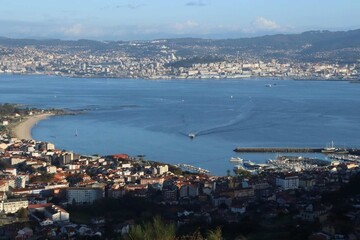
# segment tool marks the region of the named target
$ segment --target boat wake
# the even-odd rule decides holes
[[[229,121],[226,123],[222,124],[209,128],[203,129],[199,131],[193,131],[186,133],[179,133],[181,134],[189,137],[192,139],[190,136],[202,136],[213,134],[214,134],[239,131],[243,130],[256,129],[266,128],[275,126],[276,124],[271,123],[265,124],[248,124],[246,121],[250,119],[254,113],[255,103],[251,100],[247,102],[238,109],[239,114],[234,118]]]

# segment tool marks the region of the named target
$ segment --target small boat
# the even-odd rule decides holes
[[[272,87],[272,85],[271,84],[267,84],[264,86],[268,87]]]
[[[76,128],[75,135],[76,136],[78,136],[78,132]]]
[[[243,159],[239,157],[231,157],[230,160],[230,162],[235,163],[239,163],[239,164],[243,163]]]
[[[196,134],[194,133],[189,133],[188,136],[190,139],[194,139],[196,136]]]

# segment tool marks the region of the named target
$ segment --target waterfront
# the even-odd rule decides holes
[[[332,140],[340,147],[360,147],[360,141],[357,137],[360,131],[358,124],[360,118],[358,93],[360,89],[359,85],[346,82],[328,82],[255,79],[229,80],[178,80],[164,81],[105,79],[74,79],[44,76],[26,76],[0,75],[0,102],[22,103],[41,108],[68,108],[77,110],[86,109],[84,114],[72,116],[56,116],[37,124],[32,132],[33,138],[55,143],[58,148],[71,150],[85,154],[100,154],[127,153],[131,155],[145,154],[148,159],[172,163],[185,163],[201,167],[220,175],[226,174],[226,170],[232,168],[229,158],[237,155],[260,163],[274,157],[274,154],[236,154],[232,150],[236,147],[323,147]],[[191,131],[197,136],[192,141],[188,136]],[[271,88],[265,87],[267,83],[277,84]]]

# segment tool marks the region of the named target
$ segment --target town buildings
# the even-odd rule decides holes
[[[337,160],[334,164],[293,172],[285,168],[260,172],[256,175],[242,176],[213,176],[203,173],[187,173],[173,166],[145,160],[141,157],[132,157],[125,154],[118,154],[106,156],[87,156],[56,149],[53,144],[32,140],[19,140],[0,133],[0,143],[3,149],[0,153],[0,161],[4,166],[0,172],[0,211],[4,217],[0,217],[0,221],[8,221],[7,226],[13,221],[18,223],[30,219],[38,223],[39,228],[26,229],[23,225],[8,227],[17,230],[16,234],[52,237],[97,236],[105,233],[104,226],[107,216],[121,216],[121,211],[125,211],[129,217],[118,222],[112,217],[111,227],[119,234],[127,234],[133,225],[140,209],[151,215],[155,209],[161,209],[161,213],[179,226],[200,222],[208,224],[220,221],[231,226],[243,226],[250,223],[246,219],[257,222],[259,228],[269,225],[271,221],[281,219],[285,216],[291,227],[305,223],[319,223],[321,227],[316,232],[332,237],[343,232],[335,230],[340,226],[337,222],[326,221],[331,217],[336,217],[339,211],[334,204],[323,197],[340,192],[360,174],[359,161],[357,156],[349,156],[347,161]],[[356,219],[360,217],[357,207],[360,202],[360,195],[344,195],[346,207],[342,217],[348,219],[349,229],[357,229],[360,225]],[[90,209],[86,207],[102,206],[102,209],[93,209],[88,214],[94,218],[92,223],[72,224],[72,213],[79,213],[77,209]],[[115,208],[107,209],[107,204],[114,204]],[[360,235],[355,231],[351,231],[346,234]],[[144,210],[144,204],[152,207]],[[136,207],[130,209],[126,203]],[[6,227],[0,228],[6,232]],[[14,215],[19,217],[14,220]]]

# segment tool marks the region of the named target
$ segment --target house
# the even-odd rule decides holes
[[[0,143],[0,152],[3,152],[7,149],[8,145],[4,143]]]
[[[215,207],[219,207],[220,205],[224,204],[229,207],[231,206],[232,201],[231,197],[225,196],[212,196],[212,203]]]
[[[247,188],[242,188],[234,191],[234,196],[237,198],[251,198],[255,196],[255,193],[253,188],[251,187],[245,187]]]
[[[32,237],[33,235],[33,230],[31,228],[27,227],[26,227],[22,229],[20,229],[17,233],[17,237],[16,235],[15,239],[28,239]]]
[[[146,184],[151,184],[158,183],[162,184],[164,182],[164,178],[142,178],[141,177],[140,182],[141,185]]]
[[[43,204],[33,204],[28,206],[29,211],[31,215],[32,216],[38,221],[41,226],[45,226],[50,225],[56,222],[69,222],[69,214],[67,211],[60,207],[51,203],[47,203]]]
[[[57,167],[55,166],[50,166],[52,165],[46,167],[46,169],[47,173],[51,173],[50,174],[58,172],[57,171]]]
[[[231,212],[240,214],[244,214],[246,212],[246,208],[244,204],[238,203],[232,203],[231,206],[230,211],[231,209]]]
[[[15,176],[17,175],[17,169],[15,168],[6,168],[5,171],[7,173],[9,173]]]
[[[18,175],[15,179],[15,188],[25,188],[26,184],[26,182],[30,181],[29,180],[29,176],[27,175]]]
[[[54,222],[50,219],[46,218],[48,219],[45,219],[39,222],[40,226],[48,226],[53,224]]]

